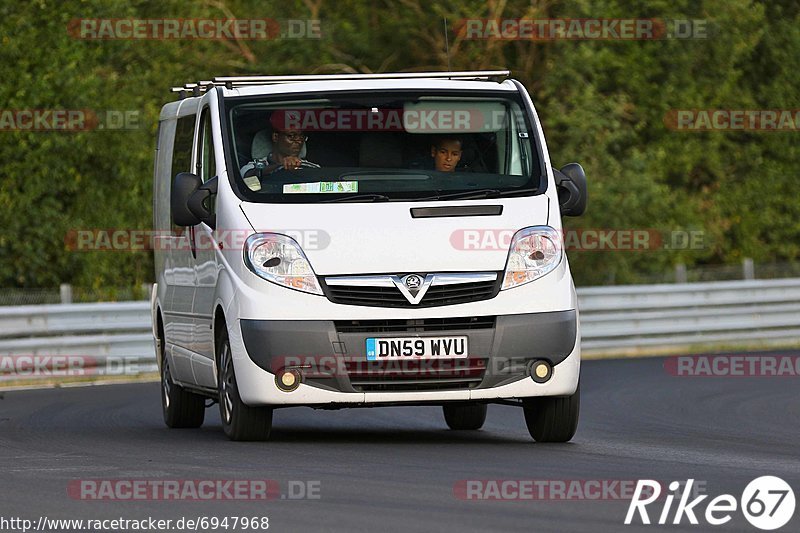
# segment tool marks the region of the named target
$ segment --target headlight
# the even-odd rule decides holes
[[[269,233],[256,233],[247,238],[245,245],[245,257],[249,268],[259,276],[273,283],[301,291],[319,295],[323,294],[320,288],[315,274],[309,262],[298,243],[293,239],[285,235]]]
[[[561,234],[553,228],[548,226],[536,226],[522,229],[516,233],[512,239],[501,290],[515,287],[530,282],[543,276],[555,269],[561,261],[563,254],[563,242]]]

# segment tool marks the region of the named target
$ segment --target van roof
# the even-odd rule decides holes
[[[468,89],[485,89],[487,81],[492,83],[496,89],[501,87],[500,81],[508,77],[510,73],[507,69],[495,71],[422,72],[358,74],[275,76],[217,77],[212,80],[186,84],[182,87],[173,87],[171,92],[177,92],[182,99],[191,96],[199,96],[208,89],[219,86],[224,87],[224,96],[233,96],[315,91],[323,87],[325,91],[338,90],[402,88],[415,89],[453,88]]]
[[[429,80],[367,80],[363,81],[324,81],[304,82],[275,85],[262,85],[241,87],[232,89],[223,89],[223,97],[250,96],[280,94],[305,93],[312,92],[316,93],[361,90],[367,91],[374,90],[459,90],[493,90],[516,91],[515,86],[509,82],[496,82]]]

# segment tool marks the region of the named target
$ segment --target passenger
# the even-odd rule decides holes
[[[454,172],[462,156],[462,143],[460,139],[452,137],[443,137],[431,146],[431,157],[433,158],[435,170],[442,172]]]

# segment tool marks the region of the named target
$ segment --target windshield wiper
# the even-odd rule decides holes
[[[431,201],[453,199],[476,199],[506,197],[521,196],[536,193],[538,189],[534,188],[516,189],[504,191],[497,189],[489,188],[491,189],[479,189],[420,198],[412,198],[394,199],[382,194],[373,193],[369,194],[353,195],[323,201],[320,203],[346,202],[369,201],[373,202],[384,201]]]
[[[348,202],[365,201],[377,202],[378,201],[390,201],[390,198],[388,196],[381,194],[355,194],[357,195],[352,195],[321,201],[320,203]]]
[[[525,188],[523,189],[517,189],[502,191],[498,189],[480,189],[468,191],[460,191],[460,192],[415,199],[417,201],[430,201],[450,199],[479,199],[486,198],[509,197],[526,195],[536,193],[538,188]]]
[[[499,196],[509,197],[518,195],[523,196],[521,195],[535,194],[539,190],[536,188],[526,188],[522,189],[519,189],[504,191],[499,194]]]
[[[473,199],[488,198],[494,196],[498,196],[502,194],[500,190],[496,189],[476,189],[478,190],[464,191],[459,192],[422,198],[416,198],[413,200],[422,201],[430,201],[448,199]]]

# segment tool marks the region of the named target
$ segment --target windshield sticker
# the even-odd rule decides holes
[[[305,183],[283,184],[283,194],[293,194],[302,193],[306,194],[329,193],[351,193],[358,192],[358,181],[343,181],[339,182],[327,182]]]

